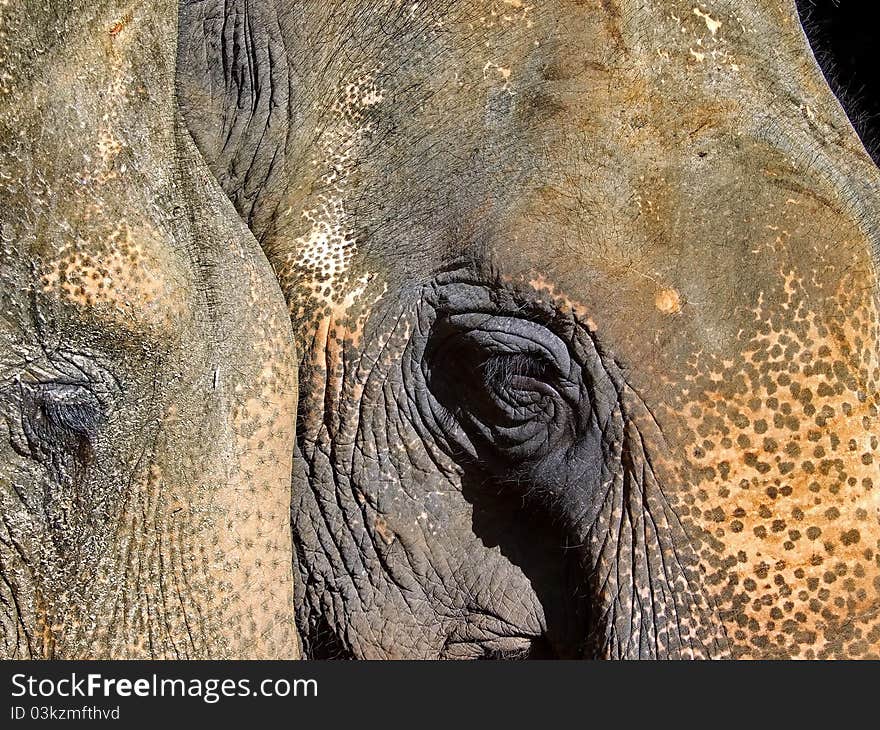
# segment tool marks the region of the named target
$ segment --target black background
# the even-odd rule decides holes
[[[840,100],[867,149],[876,162],[880,163],[880,73],[878,53],[878,39],[880,35],[880,2],[876,0],[796,0],[803,22],[815,54],[833,90]]]

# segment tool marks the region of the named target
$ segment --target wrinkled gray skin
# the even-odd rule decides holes
[[[309,656],[405,657],[563,656],[570,657],[876,656],[880,645],[880,529],[877,500],[877,283],[872,252],[878,245],[878,176],[817,69],[791,0],[582,0],[443,0],[415,3],[371,0],[187,0],[182,10],[179,67],[185,120],[207,162],[269,257],[287,299],[301,353],[297,445],[293,474],[298,623]]]
[[[174,97],[177,2],[11,0],[0,4],[0,658],[293,658],[299,651],[293,623],[293,594],[288,509],[296,379],[289,319],[269,265],[210,174],[181,123]]]

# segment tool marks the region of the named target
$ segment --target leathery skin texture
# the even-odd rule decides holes
[[[0,561],[0,656],[7,658],[291,658],[300,655],[293,614],[292,554],[288,514],[297,379],[290,321],[269,264],[203,162],[181,122],[174,97],[177,2],[3,0],[0,4]]]
[[[418,4],[396,0],[184,0],[142,4],[9,1],[0,4],[0,338],[0,465],[0,601],[4,657],[289,657],[304,652],[311,657],[860,658],[880,655],[880,529],[877,490],[877,175],[810,54],[792,0],[546,0],[445,0]]]
[[[880,532],[877,483],[877,173],[823,79],[789,0],[681,2],[670,0],[370,2],[188,2],[182,12],[179,66],[186,123],[219,181],[266,251],[284,291],[301,354],[292,515],[298,597],[297,622],[309,657],[877,657],[880,652]]]

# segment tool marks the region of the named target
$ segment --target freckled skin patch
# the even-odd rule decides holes
[[[134,232],[123,222],[103,230],[107,233],[99,240],[75,240],[67,244],[48,265],[49,270],[40,279],[45,293],[62,297],[83,308],[99,308],[107,313],[111,319],[128,321],[136,327],[149,326],[161,330],[183,314],[176,305],[187,298],[175,281],[176,277],[164,273],[175,268],[176,264],[171,256],[161,256],[166,243],[153,230],[144,229]],[[90,220],[87,212],[80,224],[84,228],[99,232],[102,227],[101,217]]]
[[[877,332],[875,264],[878,178],[813,61],[791,6],[771,1],[523,3],[462,0],[437,9],[424,3],[391,16],[353,1],[328,12],[318,1],[266,28],[289,29],[287,65],[273,57],[270,75],[291,67],[302,92],[286,101],[291,127],[252,88],[218,79],[205,94],[202,39],[188,46],[193,99],[254,97],[256,140],[206,126],[203,108],[188,119],[201,149],[257,235],[281,279],[303,350],[293,518],[302,600],[297,616],[309,652],[358,657],[467,657],[529,652],[535,638],[547,638],[557,655],[621,657],[872,657],[880,645],[880,525],[876,499]],[[605,500],[588,527],[570,519],[586,482],[545,498],[564,514],[546,535],[529,510],[504,514],[481,479],[469,479],[468,443],[448,444],[449,422],[473,406],[463,395],[452,416],[427,406],[426,342],[459,293],[474,314],[526,320],[563,340],[568,360],[589,370],[596,410],[607,406]],[[339,92],[380,60],[374,83],[382,100],[366,110],[339,172],[317,140],[340,128]],[[585,641],[570,595],[586,595],[602,621]],[[268,173],[249,167],[255,149],[267,159],[285,158]],[[522,474],[513,466],[497,491],[515,487]],[[547,482],[570,465],[563,459],[540,475]],[[310,42],[317,34],[342,39],[332,48]],[[580,561],[573,576],[558,569],[573,556]],[[539,553],[547,543],[567,546],[560,554]],[[266,182],[255,192],[247,184],[249,174]]]
[[[291,251],[275,264],[279,279],[284,289],[299,296],[289,298],[290,313],[296,322],[320,308],[329,313],[352,289],[363,288],[346,275],[357,248],[356,235],[347,217],[345,198],[351,174],[360,150],[373,130],[369,120],[370,109],[382,103],[383,96],[375,81],[376,70],[341,85],[329,112],[327,125],[318,130],[319,146],[323,154],[312,162],[314,171],[319,175],[316,187],[320,190],[302,203],[299,226],[306,230],[295,238]],[[298,223],[282,221],[292,232]],[[285,219],[293,213],[293,205],[284,214]]]
[[[13,0],[0,3],[0,57],[14,60],[0,95],[0,510],[0,654],[5,658],[296,658],[300,650],[293,619],[293,585],[289,506],[297,379],[290,320],[270,266],[207,169],[180,122],[173,95],[177,3],[73,2],[60,4]]]
[[[731,615],[731,633],[738,657],[877,657],[878,614],[876,545],[880,498],[876,492],[878,329],[875,295],[856,274],[826,281],[813,276],[792,286],[784,276],[779,276],[780,291],[767,293],[753,315],[760,328],[746,340],[743,332],[741,355],[724,362],[698,355],[679,403],[691,435],[677,436],[685,443],[693,487],[681,509],[705,534],[701,556],[708,567],[708,580],[722,592],[722,609]],[[810,291],[827,292],[824,311],[809,311],[803,304]],[[862,534],[874,535],[863,543]]]

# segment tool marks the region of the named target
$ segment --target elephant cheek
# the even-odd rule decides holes
[[[837,308],[838,316],[811,317],[796,331],[772,331],[756,336],[739,359],[688,383],[700,398],[678,408],[686,420],[685,453],[692,485],[679,508],[684,522],[702,536],[700,558],[738,656],[857,657],[870,653],[880,634],[876,596],[880,587],[878,556],[880,497],[877,491],[877,314],[869,287],[842,287],[825,306]]]

